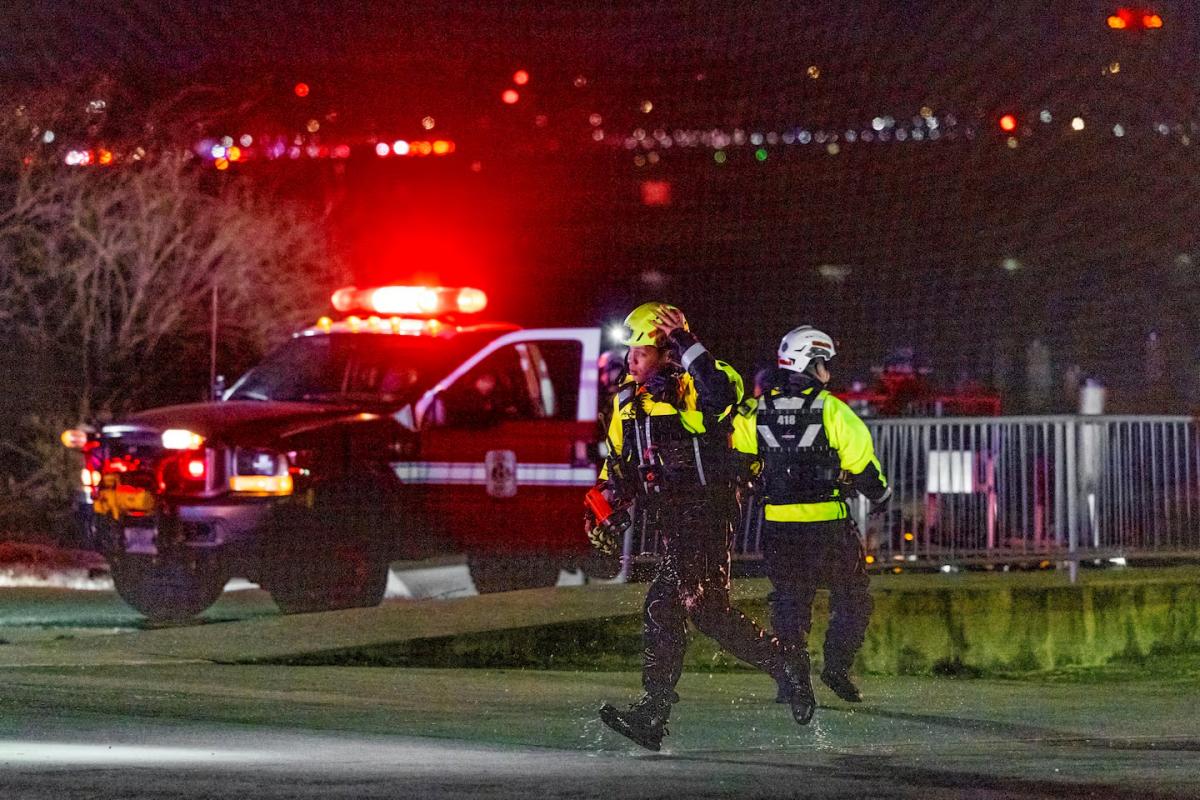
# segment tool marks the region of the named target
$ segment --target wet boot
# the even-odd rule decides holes
[[[848,670],[826,667],[820,675],[821,681],[828,687],[841,699],[850,703],[861,703],[863,699],[862,693],[849,677]]]
[[[605,704],[600,708],[599,715],[605,725],[647,749],[659,752],[663,737],[669,733],[666,726],[672,705],[679,697],[673,693],[667,695],[647,693],[626,710],[621,710],[610,704]]]
[[[797,648],[787,651],[783,674],[777,678],[779,689],[775,702],[789,704],[794,720],[801,725],[807,725],[813,718],[817,705],[811,681],[811,667],[807,649]]]

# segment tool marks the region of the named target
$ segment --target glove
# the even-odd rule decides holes
[[[605,556],[611,556],[616,555],[619,551],[619,543],[617,534],[607,527],[602,525],[592,525],[588,533],[589,543],[600,553]]]

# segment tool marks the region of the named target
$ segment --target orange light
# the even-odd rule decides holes
[[[482,290],[471,288],[463,288],[458,293],[456,300],[456,304],[459,312],[469,314],[477,313],[481,311],[486,307],[488,300],[487,296]]]
[[[904,537],[905,541],[910,542],[914,541],[914,534],[910,532],[905,532]]]
[[[1156,14],[1151,14],[1149,15],[1144,15],[1142,20],[1144,28],[1153,29],[1162,28],[1163,24],[1162,18]]]
[[[98,160],[101,165],[108,165],[112,163],[114,159],[114,156],[112,152],[107,150],[101,149],[99,152],[99,156]]]
[[[228,148],[226,154],[226,158],[233,163],[241,159],[241,149],[235,145]]]
[[[216,169],[223,171],[229,169],[229,161],[226,157],[223,157],[216,159],[215,164]]]
[[[530,77],[527,71],[522,69],[515,72],[512,77],[513,83],[519,86],[523,86],[529,82]]]
[[[192,457],[188,459],[186,465],[186,472],[192,478],[197,480],[202,479],[205,475],[206,467],[205,461],[201,458]]]
[[[867,555],[865,558],[865,562],[868,564],[872,564],[875,563],[876,558],[872,555]]]
[[[1112,29],[1121,30],[1127,28],[1127,22],[1120,16],[1112,15],[1107,18],[1107,25]]]
[[[294,92],[297,97],[305,97],[309,94],[310,88],[305,82],[300,82],[294,85]]]
[[[511,89],[507,89],[502,93],[501,98],[504,103],[511,105],[515,104],[519,101],[520,97],[519,93],[515,90]]]
[[[85,431],[77,429],[70,429],[62,432],[60,440],[64,447],[71,449],[83,449],[87,443],[88,437]]]
[[[444,155],[450,152],[450,148],[451,146],[449,142],[444,140],[438,140],[433,142],[432,148],[435,155]]]
[[[1015,130],[1017,126],[1017,121],[1015,116],[1011,114],[1004,114],[999,120],[999,124],[1002,130],[1006,132],[1011,132]]]

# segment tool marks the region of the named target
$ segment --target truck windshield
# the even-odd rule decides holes
[[[247,372],[225,394],[225,400],[296,401],[336,401],[392,403],[409,402],[446,375],[471,352],[470,344],[453,340],[387,335],[335,334],[295,337],[273,352],[260,364]]]

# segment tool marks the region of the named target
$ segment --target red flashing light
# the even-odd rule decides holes
[[[1017,126],[1017,121],[1015,116],[1011,114],[1006,114],[999,118],[999,125],[1002,130],[1006,132],[1011,132],[1015,130]]]
[[[519,86],[526,85],[529,81],[530,77],[528,72],[522,69],[515,72],[512,77],[513,83]]]
[[[309,94],[310,88],[307,83],[299,82],[294,87],[294,92],[297,97],[305,97]]]
[[[201,457],[189,457],[186,462],[185,469],[188,476],[196,481],[205,478],[206,468],[206,461]]]
[[[461,288],[414,286],[386,286],[366,289],[354,287],[345,287],[335,292],[331,298],[334,308],[343,313],[356,310],[387,316],[416,316],[429,317],[453,313],[472,314],[482,311],[487,306],[487,296],[483,291],[472,288]]]
[[[502,93],[501,98],[504,103],[510,105],[516,104],[519,101],[520,97],[519,93],[515,90],[511,89],[507,89]]]

